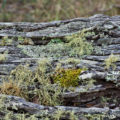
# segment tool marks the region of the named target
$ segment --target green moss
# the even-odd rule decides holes
[[[57,43],[55,44],[59,43],[62,43],[62,40],[59,38],[55,38],[51,39],[52,40],[48,43],[50,44]]]
[[[66,87],[68,87],[73,86],[73,87],[77,86],[79,81],[78,77],[83,70],[84,69],[59,69],[53,77],[53,80],[56,82],[60,82],[61,86]]]

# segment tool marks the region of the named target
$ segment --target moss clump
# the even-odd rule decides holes
[[[115,62],[117,62],[119,59],[119,57],[112,54],[106,59],[105,60],[105,66],[106,64],[105,68],[108,69],[111,67],[113,69],[117,68],[116,67]]]
[[[54,82],[60,82],[61,86],[66,87],[74,86],[72,87],[74,87],[78,85],[79,79],[78,77],[83,70],[84,69],[58,69],[60,70],[56,71],[56,73],[53,77]]]
[[[62,43],[63,41],[59,38],[55,38],[51,39],[52,40],[48,43],[50,44],[57,43],[55,44],[59,43]]]

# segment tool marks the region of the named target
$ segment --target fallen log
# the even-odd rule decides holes
[[[86,39],[91,43],[93,40],[94,50],[91,55],[86,55],[88,56],[84,57],[80,64],[77,66],[84,66],[97,72],[104,72],[107,70],[103,67],[105,66],[104,60],[107,59],[110,54],[114,54],[115,56],[119,56],[120,52],[120,46],[119,48],[120,40],[119,31],[120,33],[119,26],[119,16],[107,17],[109,16],[100,15],[96,15],[88,18],[78,18],[69,20],[61,21],[46,23],[0,23],[0,36],[4,36],[19,37],[19,36],[23,37],[36,38],[32,40],[38,45],[43,43],[47,44],[50,40],[52,38],[59,38],[67,36],[78,32],[86,28],[96,33],[96,35],[94,36],[90,36]],[[33,59],[32,56],[28,56],[22,52],[20,48],[17,48],[17,45],[13,45],[11,46],[0,46],[0,53],[3,53],[4,51],[8,51],[8,55],[6,61],[1,64],[0,71],[1,74],[7,74],[6,72],[4,73],[5,68],[9,73],[9,71],[14,68],[15,64],[19,64],[24,62],[22,62],[24,58],[28,57],[30,62],[34,60]],[[120,59],[115,63],[117,67],[116,72],[120,70],[119,64]],[[7,64],[9,64],[9,69],[6,68],[8,68]],[[42,40],[43,37],[47,39]],[[18,61],[19,59],[19,62],[15,62]]]
[[[65,54],[62,50],[63,50],[60,45],[58,51],[61,52],[59,57],[55,58],[53,57],[57,52],[56,48],[51,56],[47,55],[42,56],[43,53],[51,54],[50,53],[51,48],[47,50],[48,46],[49,48],[48,43],[54,38],[60,38],[66,44],[65,38],[66,36],[75,34],[84,29],[88,31],[94,32],[94,35],[90,35],[86,37],[87,42],[92,43],[93,47],[93,52],[89,55],[84,55],[82,59],[79,56],[80,62],[74,67],[79,68],[86,67],[88,69],[80,74],[79,79],[85,80],[88,79],[95,79],[96,83],[93,87],[81,92],[81,89],[84,90],[85,85],[82,89],[77,87],[74,92],[67,92],[62,95],[64,101],[65,107],[58,106],[54,107],[49,107],[38,105],[33,103],[27,102],[23,99],[11,96],[6,96],[10,99],[14,99],[7,103],[8,108],[12,109],[13,104],[17,105],[18,110],[22,110],[29,113],[35,113],[41,110],[55,111],[58,108],[66,110],[73,110],[77,113],[96,113],[95,110],[98,113],[107,112],[108,114],[111,110],[114,116],[115,113],[119,117],[120,117],[115,108],[119,106],[120,95],[119,94],[119,87],[117,87],[120,82],[120,73],[119,75],[120,67],[120,56],[119,58],[120,52],[120,16],[115,16],[111,17],[103,15],[97,15],[87,18],[77,18],[69,20],[62,21],[58,21],[46,23],[0,23],[0,37],[1,37],[0,41],[4,42],[2,37],[14,38],[12,44],[6,44],[0,45],[0,54],[6,54],[4,62],[0,60],[0,82],[2,82],[2,77],[9,75],[10,72],[20,64],[24,64],[29,63],[31,69],[35,68],[38,64],[36,62],[44,57],[51,59],[54,61],[59,63],[59,60],[65,60],[71,56]],[[110,108],[103,108],[104,106],[99,103],[101,97],[109,97],[112,99],[117,99],[117,103],[113,105],[114,104],[105,105]],[[117,57],[117,61],[113,61],[113,63],[116,67],[114,70],[110,65],[110,69],[106,69],[106,65],[105,60],[109,58],[113,53],[113,60]],[[18,41],[18,37],[31,38],[34,44],[21,44],[22,47],[19,47]],[[65,68],[71,67],[71,64],[67,66],[62,66]],[[28,50],[30,53],[28,54]],[[99,108],[92,108],[97,107]]]
[[[18,112],[20,111],[31,114],[35,114],[39,113],[44,110],[45,111],[47,111],[52,114],[53,113],[58,110],[67,111],[74,111],[75,114],[80,114],[78,115],[87,114],[108,114],[115,115],[115,117],[119,118],[120,116],[120,110],[119,108],[111,109],[106,107],[102,108],[93,107],[89,108],[72,107],[66,106],[57,106],[53,107],[45,106],[37,104],[36,104],[29,102],[26,101],[22,98],[14,96],[2,95],[1,93],[0,98],[4,98],[5,101],[3,102],[7,103],[5,105],[7,108],[8,109],[12,111],[17,110]]]

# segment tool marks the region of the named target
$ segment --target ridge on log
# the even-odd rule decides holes
[[[29,23],[25,22],[11,23],[6,23],[0,22],[0,36],[8,36],[17,37],[19,36],[33,38],[39,38],[46,37],[50,38],[59,37],[63,37],[69,35],[70,35],[79,31],[85,28],[88,28],[105,23],[109,23],[108,26],[106,25],[105,27],[108,27],[110,29],[114,27],[118,27],[120,23],[119,21],[120,17],[120,16],[116,16],[112,17],[106,16],[100,14],[87,18],[77,18],[69,20],[57,21],[45,23]],[[119,36],[118,33],[117,35]]]

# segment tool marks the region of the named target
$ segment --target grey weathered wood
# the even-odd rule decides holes
[[[19,97],[13,96],[4,95],[0,94],[0,98],[3,98],[4,96],[5,100],[4,102],[6,103],[5,106],[12,111],[14,111],[14,110],[26,112],[30,114],[35,114],[40,112],[44,110],[46,110],[44,111],[48,110],[48,112],[52,114],[53,113],[58,110],[69,111],[74,111],[75,114],[79,114],[79,115],[83,113],[84,114],[107,114],[111,113],[111,115],[115,115],[116,117],[120,117],[120,109],[118,108],[114,109],[110,109],[106,107],[102,108],[93,107],[89,108],[74,107],[64,106],[57,106],[53,107],[40,105],[39,104],[35,104],[30,102],[25,101],[24,99]]]
[[[115,84],[111,82],[106,82],[106,78],[108,74],[113,69],[107,70],[105,68],[105,64],[104,60],[109,57],[110,54],[112,53],[117,56],[119,56],[120,55],[120,16],[115,16],[111,17],[103,15],[97,15],[87,18],[77,18],[69,20],[62,21],[58,21],[46,23],[0,23],[0,34],[1,38],[3,36],[18,37],[18,36],[32,38],[33,42],[37,45],[41,46],[42,45],[46,45],[51,39],[52,38],[62,38],[68,35],[70,35],[78,32],[87,27],[88,31],[92,31],[96,33],[96,35],[94,36],[90,36],[87,38],[88,42],[92,42],[94,49],[94,50],[91,55],[84,56],[80,63],[75,66],[78,68],[83,68],[83,66],[88,68],[88,71],[81,73],[79,77],[84,80],[88,79],[96,79],[98,84],[92,87],[87,91],[81,93],[81,92],[78,87],[74,92],[72,92],[64,93],[62,96],[66,105],[67,106],[69,102],[71,105],[80,106],[77,108],[73,107],[48,107],[42,106],[27,102],[24,100],[20,98],[21,103],[25,103],[23,104],[17,105],[18,109],[23,109],[29,113],[34,112],[45,109],[54,110],[58,108],[73,110],[76,110],[78,112],[83,112],[87,111],[89,113],[95,110],[91,108],[79,108],[80,107],[86,107],[88,103],[89,104],[93,104],[93,106],[97,106],[96,103],[94,104],[100,97],[110,95],[116,97],[116,96],[120,98],[119,92],[119,88],[115,86]],[[21,48],[18,48],[17,44],[11,44],[13,45],[0,46],[0,54],[2,54],[7,51],[8,51],[6,58],[7,58],[5,61],[0,63],[0,78],[4,75],[9,75],[10,71],[20,64],[25,64],[29,61],[31,68],[36,66],[36,61],[42,59],[40,58],[33,58],[32,56],[28,56],[21,51]],[[116,66],[116,71],[120,71],[120,56],[119,60],[115,63],[117,67]],[[106,109],[100,108],[96,108],[97,111],[102,110],[103,112],[106,111]],[[10,103],[8,103],[8,107],[9,106],[16,102],[14,100]],[[107,112],[111,111],[115,111],[107,108]],[[120,81],[119,82],[120,74],[117,81],[118,84]],[[115,83],[116,81],[111,80]],[[116,105],[114,108],[117,107]],[[103,36],[100,35],[103,34]],[[45,37],[45,39],[42,38]],[[64,66],[67,67],[69,66]],[[76,103],[77,105],[74,104]]]
[[[85,66],[94,70],[103,72],[105,71],[104,66],[104,60],[112,53],[118,55],[120,54],[120,46],[119,48],[120,42],[120,38],[119,34],[120,30],[119,28],[120,22],[120,18],[119,16],[107,17],[109,16],[100,15],[96,15],[88,18],[79,18],[68,20],[62,21],[58,21],[47,23],[0,23],[0,36],[13,36],[17,37],[18,36],[34,38],[33,41],[37,44],[45,44],[51,40],[48,38],[55,37],[63,37],[77,32],[85,28],[86,28],[98,33],[97,36],[99,37],[92,37],[88,38],[88,42],[89,41],[93,40],[93,43],[96,48],[92,54],[93,55],[87,56],[83,59],[83,63]],[[25,58],[27,56],[22,53],[21,52],[19,48],[18,49],[15,45],[13,46],[0,46],[0,53],[2,53],[5,51],[9,51],[6,63],[15,63],[15,60],[21,60],[21,58]],[[105,36],[101,37],[99,35],[99,33],[104,34],[106,34],[108,37]],[[118,64],[117,70],[120,70],[119,63],[120,61],[119,61],[115,64]],[[45,41],[41,38],[46,37]],[[91,66],[91,61],[94,62]],[[98,46],[101,49],[99,50],[98,51]],[[103,46],[101,45],[106,44]],[[87,59],[87,64],[86,62]],[[85,59],[85,63],[84,61]]]
[[[0,23],[0,36],[11,36],[18,37],[16,36],[28,37],[32,38],[35,43],[38,44],[45,44],[51,40],[48,38],[57,37],[63,37],[77,32],[85,28],[86,28],[96,33],[96,36],[89,36],[87,40],[90,42],[93,41],[94,49],[93,53],[89,56],[85,56],[81,62],[77,66],[77,67],[81,67],[85,66],[91,70],[97,72],[102,72],[106,73],[105,65],[104,60],[112,53],[116,55],[120,55],[120,35],[119,37],[120,29],[120,16],[115,16],[111,17],[103,15],[97,15],[87,18],[77,18],[69,20],[51,22],[47,23]],[[0,74],[9,74],[9,72],[19,64],[24,63],[28,60],[34,65],[33,58],[22,53],[20,48],[17,47],[17,44],[14,45],[10,46],[0,46],[0,53],[5,53],[3,52],[8,51],[8,55],[6,61],[0,64]],[[116,63],[117,66],[116,71],[120,71],[120,61],[119,59]],[[100,34],[104,34],[102,38]],[[46,36],[46,39],[41,39]],[[105,74],[103,78],[106,78]]]
[[[19,23],[5,23],[1,22],[0,25],[0,36],[18,36],[34,38],[51,37],[61,37],[75,33],[84,28],[94,27],[98,25],[98,24],[101,25],[108,22],[106,21],[109,21],[110,22],[108,26],[106,24],[105,28],[107,28],[111,29],[119,26],[119,16],[117,17],[110,17],[102,15],[97,15],[87,18],[77,18],[69,20],[59,21],[52,22],[46,23],[25,23],[27,22]]]

